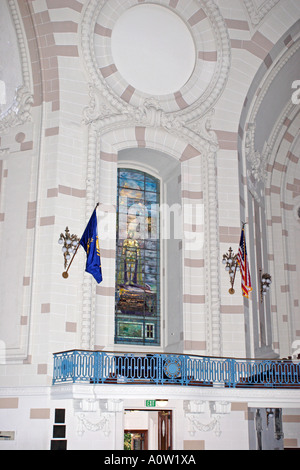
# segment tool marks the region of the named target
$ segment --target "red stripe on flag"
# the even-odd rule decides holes
[[[252,290],[250,273],[248,264],[247,255],[245,235],[244,228],[242,228],[242,229],[239,248],[237,260],[239,264],[240,268],[241,276],[241,282],[242,292],[244,297],[249,298],[249,294]]]

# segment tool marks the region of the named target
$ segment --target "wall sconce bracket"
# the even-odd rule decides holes
[[[75,254],[78,248],[80,240],[75,234],[70,234],[69,228],[67,227],[66,226],[65,233],[61,233],[58,242],[59,245],[62,245],[62,250],[64,258],[64,268],[66,269],[71,258],[71,256]],[[68,278],[68,274],[66,270],[62,275],[64,278]]]

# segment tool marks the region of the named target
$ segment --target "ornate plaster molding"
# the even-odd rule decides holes
[[[85,413],[76,413],[77,419],[77,433],[81,438],[86,431],[93,432],[97,432],[102,431],[106,437],[111,433],[110,425],[110,417],[106,414],[96,414],[92,420],[91,416],[87,417]]]
[[[193,436],[194,435],[196,430],[200,431],[201,432],[211,432],[213,431],[217,438],[221,436],[220,419],[220,417],[219,416],[215,416],[210,422],[206,424],[202,423],[198,417],[194,415],[188,415],[187,418],[189,422],[189,426],[188,430],[189,434]]]
[[[188,432],[192,437],[197,431],[204,432],[215,432],[216,437],[220,437],[221,433],[221,426],[220,419],[222,415],[231,413],[231,402],[227,401],[196,401],[190,400],[184,402],[183,405],[185,416],[189,423],[188,426]],[[207,423],[203,423],[203,413],[209,414],[211,421]]]
[[[194,121],[198,119],[210,110],[215,104],[222,93],[226,85],[230,69],[231,61],[231,43],[227,27],[224,19],[215,1],[211,0],[198,0],[202,9],[204,10],[210,20],[215,38],[218,53],[216,70],[213,78],[204,94],[192,105],[188,109],[187,113],[180,112],[179,114],[184,114],[186,122]]]
[[[195,434],[196,430],[203,432],[215,432],[216,437],[220,437],[221,433],[221,429],[220,416],[231,413],[231,402],[223,400],[204,401],[186,400],[183,404],[184,413],[186,417],[189,422],[188,429],[189,434],[192,436]],[[212,419],[209,423],[203,423],[203,418],[202,416],[204,413],[209,414]]]
[[[255,123],[248,124],[248,129],[246,133],[245,142],[245,151],[246,159],[248,162],[247,177],[248,187],[251,193],[258,203],[262,203],[263,197],[263,192],[267,178],[267,172],[266,168],[269,157],[269,151],[262,154],[255,150],[255,145],[254,141],[255,133]]]
[[[231,402],[222,400],[222,401],[218,400],[208,401],[192,400],[184,401],[183,406],[186,415],[192,414],[193,415],[199,415],[208,412],[212,415],[217,414],[229,414],[231,411]]]
[[[5,112],[0,115],[0,132],[7,132],[11,128],[22,124],[31,119],[31,107],[33,103],[32,82],[30,72],[29,61],[26,43],[25,34],[16,0],[8,0],[8,5],[10,9],[16,32],[19,49],[23,83],[17,88],[15,97],[13,103]]]
[[[210,410],[212,415],[217,414],[215,415],[220,415],[229,414],[231,411],[231,402],[227,401],[212,401],[214,402],[210,402]]]
[[[28,88],[28,90],[32,90],[32,81],[30,73],[28,53],[27,50],[27,42],[26,37],[21,19],[17,0],[8,0],[8,4],[10,9],[13,21],[15,26],[16,32],[19,48],[21,64],[23,81],[24,86]]]
[[[279,1],[280,0],[266,0],[260,7],[255,4],[255,0],[244,0],[244,3],[250,18],[252,25],[255,26],[259,24],[262,20],[269,12]]]
[[[51,399],[96,399],[119,400],[120,395],[123,400],[130,399],[144,399],[146,395],[150,399],[166,398],[199,402],[208,402],[215,401],[237,403],[243,403],[247,402],[249,407],[282,407],[297,408],[300,404],[300,396],[298,390],[285,388],[280,389],[258,388],[237,388],[176,386],[146,385],[142,386],[133,384],[128,385],[124,384],[99,386],[91,385],[87,383],[80,384],[67,383],[69,384],[59,384],[45,389],[45,393],[50,393]],[[0,396],[13,396],[23,393],[19,388],[0,388]],[[33,387],[28,387],[25,391],[29,395]]]
[[[205,221],[204,225],[205,235],[204,239],[205,247],[205,263],[206,278],[205,291],[206,301],[205,305],[206,311],[206,317],[207,354],[214,356],[222,356],[221,310],[220,276],[219,241],[219,222],[217,190],[216,165],[216,152],[211,151],[204,154],[202,159],[203,171],[202,183],[203,187],[203,192]]]
[[[122,113],[118,113],[112,106],[104,95],[91,83],[89,87],[90,104],[84,108],[83,115],[83,123],[93,127],[99,135],[104,134],[111,130],[129,126],[160,127],[170,133],[182,138],[205,154],[212,154],[218,150],[218,143],[216,134],[211,127],[211,120],[214,113],[214,109],[210,109],[206,114],[192,123],[186,123],[182,117],[177,115],[172,115],[163,111],[158,100],[151,98],[146,99],[142,105],[138,107],[129,107]]]
[[[81,438],[85,432],[85,431],[94,432],[102,431],[107,438],[110,434],[113,420],[116,413],[123,413],[123,400],[119,399],[108,399],[103,401],[96,398],[95,393],[93,398],[83,398],[74,400],[74,411],[77,418],[77,433]]]
[[[33,101],[33,97],[31,93],[25,85],[21,85],[17,90],[15,98],[13,103],[9,109],[1,115],[0,124],[0,132],[8,132],[9,129],[16,126],[24,124],[27,121],[31,119],[31,114],[30,112]]]
[[[205,90],[200,96],[196,96],[194,102],[184,109],[169,113],[173,117],[168,119],[169,122],[179,115],[182,123],[192,122],[198,119],[211,109],[221,94],[225,86],[230,68],[231,57],[230,40],[226,24],[214,0],[195,0],[205,13],[209,20],[214,37],[218,53],[214,72],[211,80]],[[99,64],[97,61],[93,41],[95,26],[105,2],[97,0],[89,0],[83,12],[81,27],[81,52],[90,81],[96,89],[100,91],[107,102],[106,108],[104,111],[107,117],[115,115],[128,113],[130,115],[134,115],[136,106],[126,102],[120,96],[106,80],[101,73]],[[170,106],[165,107],[166,100],[174,101],[174,96],[173,94],[166,98],[159,97],[158,101],[159,105],[154,107],[164,110]],[[194,86],[197,81],[196,73],[194,70],[194,74],[184,87],[185,91]],[[188,21],[188,13],[178,5],[176,11],[184,21]],[[107,55],[111,53],[108,45],[110,38],[106,36],[105,45],[108,49]],[[161,3],[167,8],[171,8],[168,2],[163,0]],[[147,101],[147,95],[141,94],[141,101]],[[127,8],[138,3],[132,0]],[[147,103],[143,105],[147,107]],[[193,39],[197,42],[196,38]]]
[[[265,157],[263,159],[260,154],[260,153],[254,150],[254,140],[255,124],[253,123],[248,125],[248,129],[246,133],[246,140],[245,144],[246,152],[246,159],[250,162],[251,170],[248,170],[248,176],[252,176],[256,184],[257,183],[261,182],[265,183],[267,175],[266,174],[266,163],[267,161]]]

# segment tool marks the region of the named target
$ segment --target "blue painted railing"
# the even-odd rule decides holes
[[[129,383],[166,385],[170,384],[185,385],[237,387],[271,387],[275,388],[286,387],[300,387],[300,360],[255,360],[207,357],[171,354],[131,354],[94,351],[73,350],[54,354],[53,384],[60,384],[68,382],[79,383],[106,384],[113,383]]]

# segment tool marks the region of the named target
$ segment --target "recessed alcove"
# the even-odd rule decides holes
[[[161,317],[162,329],[161,346],[165,346],[167,351],[169,347],[173,351],[182,350],[182,333],[183,329],[182,294],[182,213],[181,190],[181,166],[179,161],[169,155],[153,149],[130,148],[122,150],[118,154],[118,166],[122,168],[132,168],[139,169],[159,178],[161,195],[160,202],[160,234],[161,256],[161,280],[160,284],[161,296]]]

